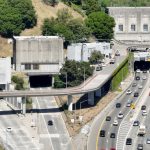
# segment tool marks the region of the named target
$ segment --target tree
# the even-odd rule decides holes
[[[114,34],[113,29],[115,27],[115,23],[114,19],[103,12],[93,12],[95,13],[91,13],[86,20],[86,25],[90,28],[93,35],[98,39],[112,39]]]
[[[83,20],[77,19],[72,19],[72,15],[69,13],[68,9],[63,9],[58,12],[58,16],[55,20],[54,18],[49,19],[45,19],[44,23],[42,27],[42,34],[45,35],[57,35],[61,36],[65,38],[65,42],[64,45],[66,46],[73,41],[79,42],[82,38],[88,38],[91,33],[89,28],[87,27],[86,26]]]
[[[90,13],[100,11],[101,7],[100,9],[100,4],[98,0],[84,0],[82,6],[83,9],[86,10],[86,14],[89,15]]]
[[[73,60],[67,60],[60,71],[60,75],[56,75],[55,78],[54,87],[57,88],[62,88],[66,87],[66,83],[67,85],[67,87],[73,87],[81,84],[84,80],[84,76],[85,76],[85,80],[86,79],[93,74],[93,70],[94,70],[91,66],[90,68],[90,63],[86,62],[77,62]],[[66,81],[66,77],[67,79],[67,84]]]
[[[91,54],[90,59],[89,57],[89,61],[91,64],[95,64],[102,60],[104,57],[101,53],[102,52],[94,50]]]

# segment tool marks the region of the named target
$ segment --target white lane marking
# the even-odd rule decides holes
[[[47,124],[44,118],[43,113],[41,113],[42,118],[43,118],[46,129],[48,134],[49,140],[51,144],[52,149],[54,150],[53,146],[49,132],[47,126]],[[40,105],[38,101],[38,98],[36,96],[36,100],[39,108],[40,108]]]

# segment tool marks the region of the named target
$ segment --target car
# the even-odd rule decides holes
[[[116,103],[116,108],[120,108],[121,107],[121,103]]]
[[[138,76],[137,75],[135,79],[137,80],[140,80],[140,77]]]
[[[102,63],[102,67],[106,67],[106,64],[104,63]]]
[[[130,107],[131,105],[131,103],[129,102],[127,102],[126,107]]]
[[[96,69],[96,71],[101,71],[102,70],[102,66],[97,66]]]
[[[146,110],[142,110],[142,116],[147,116],[147,111]]]
[[[49,126],[52,126],[53,125],[53,121],[51,120],[49,120],[48,123]]]
[[[149,144],[150,144],[150,138],[147,138],[146,143]]]
[[[140,69],[137,69],[136,72],[139,73],[141,72]]]
[[[115,133],[111,133],[110,136],[110,138],[115,138]]]
[[[133,126],[139,126],[140,122],[136,120],[136,121],[133,122]]]
[[[138,150],[143,150],[143,144],[138,144],[137,149]]]
[[[126,94],[129,95],[133,92],[129,89],[130,90],[127,90]]]
[[[138,97],[139,95],[138,91],[137,93],[136,91],[134,94],[134,97]]]
[[[110,121],[111,119],[110,115],[109,117],[108,115],[106,118],[106,121]]]
[[[147,70],[143,70],[143,73],[147,73]]]
[[[127,138],[126,141],[126,145],[132,145],[132,139],[131,138]]]
[[[138,85],[138,88],[141,89],[144,87],[142,85]]]
[[[118,114],[118,119],[121,119],[125,116],[121,113]]]
[[[138,84],[134,82],[132,85],[132,87],[136,87],[137,85]]]
[[[143,76],[142,79],[145,80],[148,78],[145,76]]]
[[[115,56],[120,56],[120,55],[119,51],[116,51]]]
[[[118,121],[116,120],[114,120],[113,124],[114,126],[118,126]]]
[[[101,130],[99,136],[101,137],[105,137],[105,130]]]
[[[8,132],[12,132],[12,128],[11,127],[7,127],[6,131]]]
[[[146,110],[146,106],[144,105],[142,105],[141,108],[141,110]]]
[[[111,148],[110,150],[117,150],[115,148]]]

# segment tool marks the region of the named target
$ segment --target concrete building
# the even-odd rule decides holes
[[[11,82],[11,58],[9,57],[5,57],[7,58],[0,58],[0,88],[1,90],[5,90],[9,89],[9,85]]]
[[[112,49],[110,47],[110,43],[102,42],[98,43],[76,43],[72,44],[67,47],[67,58],[70,60],[82,61],[86,61],[86,62],[88,61],[90,56],[91,56],[91,54],[94,50],[99,51],[103,54],[104,54],[105,57],[107,57],[111,56],[112,52]]]
[[[114,18],[116,25],[114,29],[115,37],[115,39],[125,41],[150,41],[150,7],[109,7],[109,14]]]
[[[150,53],[148,52],[136,52],[138,53],[134,53],[134,61],[150,61]]]
[[[28,74],[29,75],[37,75],[54,74],[58,73],[64,62],[63,51],[63,39],[57,36],[14,36],[13,39],[13,60],[14,66],[16,71],[24,72]]]

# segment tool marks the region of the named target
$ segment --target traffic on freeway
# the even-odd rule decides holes
[[[109,113],[105,116],[102,122],[100,122],[98,135],[97,136],[97,143],[96,141],[97,150],[115,150],[120,147],[120,150],[122,150],[122,145],[124,144],[125,140],[121,137],[124,136],[126,137],[126,133],[128,132],[129,128],[125,128],[126,129],[121,128],[121,130],[119,130],[121,122],[126,123],[125,127],[128,127],[128,126],[126,126],[129,122],[129,127],[130,127],[130,118],[125,122],[123,122],[124,118],[127,116],[133,117],[132,116],[132,114],[138,102],[138,100],[143,91],[144,91],[146,83],[147,83],[148,76],[148,72],[147,71],[139,72],[138,71],[140,70],[136,71],[139,73],[137,74],[135,74],[135,78],[131,85],[125,93],[118,99],[116,99],[116,100],[113,107]],[[139,126],[139,122],[141,122],[140,118],[139,120],[132,121],[134,124],[134,126]],[[131,138],[126,139],[125,137],[126,143],[127,145],[133,142]],[[147,112],[143,112],[141,115],[141,117],[146,116]],[[146,111],[144,106],[144,104],[142,108],[143,109],[145,109],[141,111]],[[117,133],[121,131],[123,135]],[[140,145],[143,142],[139,142]],[[132,132],[131,130],[131,135],[133,135]],[[119,137],[120,140],[118,141],[117,141]],[[127,149],[130,149],[128,146]],[[134,150],[136,149],[138,148],[134,148]],[[138,128],[136,127],[135,127],[136,129]],[[135,138],[134,136],[133,140]],[[123,123],[122,126],[124,125]],[[116,146],[117,144],[117,148]]]

